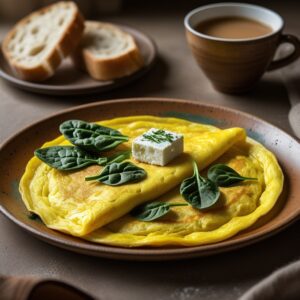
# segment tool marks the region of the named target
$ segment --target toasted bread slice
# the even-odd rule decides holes
[[[69,55],[78,44],[81,38],[84,28],[84,20],[77,7],[73,2],[59,2],[32,13],[17,23],[7,35],[4,40],[2,46],[2,50],[6,59],[17,76],[25,80],[32,81],[42,81],[52,76],[59,65],[64,58]]]
[[[140,69],[144,64],[142,56],[132,36],[112,24],[92,21],[85,21],[85,29],[82,40],[76,50],[73,52],[72,57],[75,64],[78,68],[85,70],[89,73],[91,77],[97,80],[112,80],[130,75]]]

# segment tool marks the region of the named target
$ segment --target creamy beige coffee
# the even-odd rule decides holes
[[[188,44],[197,62],[206,76],[217,90],[226,93],[233,93],[233,94],[246,92],[252,89],[266,71],[275,70],[287,65],[296,60],[300,55],[300,42],[295,36],[282,33],[284,23],[282,18],[276,13],[268,9],[255,5],[239,3],[217,3],[203,6],[193,10],[186,15],[184,22]],[[274,60],[273,58],[277,48],[284,43],[288,43],[293,45],[293,51],[282,58]]]
[[[196,25],[195,29],[201,33],[211,36],[221,38],[238,39],[253,38],[266,35],[272,32],[272,28],[267,25],[255,20],[249,18],[239,17],[231,16],[233,17],[221,17],[209,19],[201,22]]]

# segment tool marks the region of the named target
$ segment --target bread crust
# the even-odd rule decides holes
[[[9,44],[19,27],[25,25],[28,20],[44,13],[54,6],[62,4],[59,2],[54,4],[44,7],[30,14],[19,21],[10,31],[6,36],[2,44],[2,49],[4,56],[17,77],[27,81],[39,82],[51,77],[64,58],[70,54],[79,43],[84,30],[84,19],[76,5],[72,2],[65,2],[74,6],[75,10],[71,20],[58,41],[55,46],[40,64],[30,67],[18,62],[12,57],[8,47]]]
[[[114,57],[108,58],[103,58],[95,56],[91,51],[83,46],[79,45],[72,55],[73,62],[77,68],[87,71],[91,77],[95,79],[104,81],[117,79],[126,76],[130,75],[140,69],[144,65],[144,61],[139,49],[136,44],[132,36],[131,37],[133,41],[133,46],[126,52]],[[100,24],[104,26],[108,25],[116,27],[116,26],[108,23],[96,22],[86,21],[86,26]],[[128,35],[128,33],[124,33]]]

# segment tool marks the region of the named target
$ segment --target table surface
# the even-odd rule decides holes
[[[276,269],[294,260],[299,258],[300,248],[299,221],[280,233],[270,238],[239,250],[213,256],[183,261],[163,262],[133,262],[115,261],[76,254],[49,245],[29,235],[0,214],[0,273],[7,275],[34,275],[62,279],[84,289],[100,299],[145,299],[190,299],[235,299],[251,286]],[[155,66],[145,77],[125,87],[109,93],[82,97],[70,97],[44,96],[18,90],[0,79],[0,143],[27,125],[62,109],[93,101],[118,98],[139,97],[166,97],[183,98],[230,107],[256,115],[291,133],[287,118],[290,106],[280,72],[267,73],[256,88],[247,95],[236,96],[221,94],[215,91],[201,72],[192,57],[186,44],[182,22],[184,14],[190,9],[188,8],[179,10],[173,9],[169,11],[156,9],[143,12],[128,10],[118,16],[112,16],[105,19],[134,27],[150,35],[158,45],[159,57]],[[300,36],[299,16],[296,1],[287,3],[280,1],[270,3],[264,0],[265,5],[277,10],[286,20],[285,32],[293,33]],[[2,24],[0,30],[0,39],[7,32],[8,26]]]

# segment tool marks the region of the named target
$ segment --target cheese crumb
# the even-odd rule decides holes
[[[183,135],[169,131],[155,128],[151,128],[151,129],[142,135],[137,137],[132,144],[132,155],[136,160],[150,164],[164,166],[176,157],[180,155],[183,151]]]

